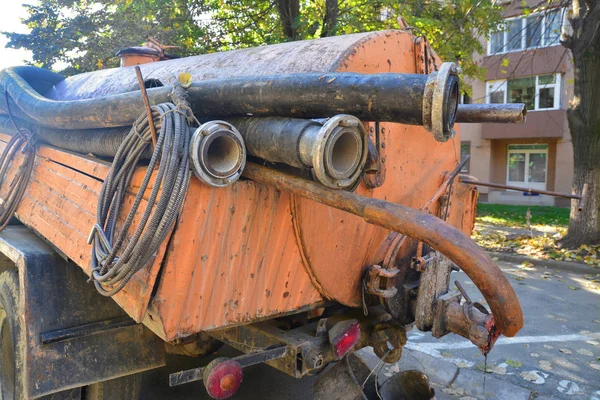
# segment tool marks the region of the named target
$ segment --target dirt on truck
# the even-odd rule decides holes
[[[400,360],[408,327],[414,326],[439,338],[449,333],[466,337],[487,355],[499,335],[514,336],[524,324],[520,305],[511,285],[492,259],[470,239],[478,197],[475,179],[461,174],[459,122],[523,123],[524,105],[461,105],[457,65],[439,60],[425,39],[403,31],[382,31],[287,43],[169,60],[161,46],[121,49],[122,66],[68,77],[33,67],[15,67],[0,71],[0,145],[2,153],[0,160],[0,255],[1,390],[3,399],[34,399],[58,393],[81,399],[138,399],[141,372],[165,365],[165,352],[198,357],[215,352],[224,343],[244,353],[236,358],[218,358],[204,366],[170,375],[170,386],[201,380],[210,396],[220,400],[234,395],[242,383],[244,367],[263,362],[296,378],[320,373],[314,392],[314,399],[362,399],[376,396],[355,379],[367,373],[353,352],[369,345],[386,364]],[[405,370],[395,389],[377,387],[387,398],[431,398],[433,394],[424,377]],[[489,309],[450,289],[450,272],[462,269],[481,291]],[[422,382],[418,397],[414,382]]]

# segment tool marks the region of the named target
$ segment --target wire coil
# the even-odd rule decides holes
[[[91,278],[100,294],[111,297],[124,287],[134,274],[148,264],[156,255],[161,245],[174,226],[180,211],[190,181],[189,152],[189,128],[187,115],[172,103],[164,103],[152,107],[152,118],[156,127],[160,132],[155,148],[138,192],[124,222],[117,232],[117,223],[123,207],[131,180],[142,155],[147,146],[151,144],[151,134],[149,121],[146,114],[139,117],[119,148],[101,190],[97,210],[97,222],[92,229],[88,241],[92,245],[92,273]],[[139,215],[138,209],[145,194],[157,164],[156,176],[149,194],[145,210]],[[139,223],[131,236],[129,231],[137,214]]]
[[[20,129],[13,117],[10,107],[8,94],[5,90],[4,95],[7,108],[8,114],[16,132],[7,143],[0,157],[0,187],[4,184],[15,160],[15,156],[20,152],[24,154],[24,158],[10,183],[9,188],[0,205],[0,231],[2,231],[9,223],[13,215],[17,209],[23,197],[33,171],[36,152],[36,138],[35,134],[27,130]]]

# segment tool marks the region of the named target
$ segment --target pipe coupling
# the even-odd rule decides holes
[[[210,186],[221,187],[231,184],[239,179],[246,163],[246,150],[243,137],[234,126],[224,121],[217,120],[204,123],[193,132],[190,144],[190,157],[192,170],[196,177]]]
[[[368,135],[361,121],[354,116],[342,114],[328,119],[318,131],[314,131],[314,137],[308,130],[300,141],[300,154],[303,160],[310,157],[314,174],[319,182],[328,187],[335,189],[349,189],[355,187],[362,174],[368,155]]]
[[[423,124],[426,130],[432,133],[435,139],[439,142],[445,142],[453,137],[455,132],[453,128],[456,118],[459,100],[459,83],[457,67],[454,63],[446,62],[441,65],[439,71],[429,74],[425,87],[423,99]]]

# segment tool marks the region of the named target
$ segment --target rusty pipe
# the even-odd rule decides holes
[[[461,231],[440,219],[409,207],[358,195],[350,192],[329,190],[313,182],[252,163],[248,163],[243,173],[246,178],[271,186],[362,217],[366,222],[386,228],[414,238],[427,244],[441,253],[462,268],[480,290],[490,307],[500,333],[512,337],[523,327],[523,315],[518,299],[508,280],[487,253]]]
[[[317,180],[326,186],[335,189],[343,189],[354,187],[360,178],[366,162],[368,150],[368,135],[361,121],[355,117],[348,115],[337,115],[322,123],[305,119],[277,117],[252,117],[228,119],[239,130],[243,137],[250,154],[268,161],[283,163],[298,168],[311,168]]]
[[[456,122],[461,123],[514,123],[521,124],[525,123],[527,111],[524,103],[516,103],[512,104],[462,104],[457,107]]]

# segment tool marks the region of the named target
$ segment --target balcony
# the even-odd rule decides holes
[[[539,111],[532,111],[528,113],[526,123],[521,125],[489,124],[482,124],[482,139],[506,139],[529,138],[562,138],[566,129],[566,110],[560,109],[561,110]]]

